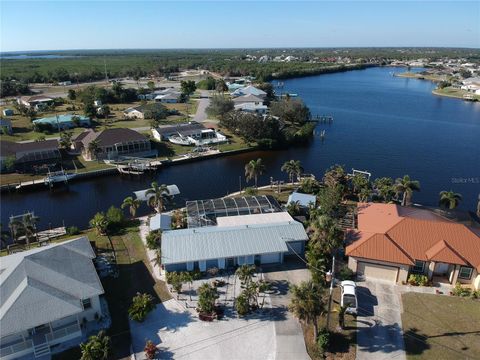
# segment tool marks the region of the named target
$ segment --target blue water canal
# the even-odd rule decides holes
[[[61,190],[3,194],[1,201],[1,222],[6,224],[10,215],[33,209],[41,219],[41,229],[64,224],[86,227],[90,218],[98,211],[104,211],[112,204],[118,206],[126,196],[131,196],[133,191],[146,188],[155,179],[162,183],[178,185],[182,194],[175,198],[177,205],[183,205],[185,200],[217,197],[239,189],[239,177],[244,183],[244,164],[251,159],[259,157],[264,159],[267,169],[266,173],[258,182],[268,184],[270,177],[287,179],[279,169],[285,160],[300,159],[306,171],[320,176],[331,165],[337,163],[345,165],[348,170],[352,168],[368,170],[376,177],[386,176],[397,177],[407,174],[421,182],[421,192],[414,194],[414,201],[427,205],[437,205],[439,191],[451,189],[462,194],[464,198],[461,208],[474,211],[480,190],[480,103],[474,103],[432,95],[434,84],[426,81],[393,77],[391,72],[404,70],[388,68],[370,68],[363,70],[285,80],[283,91],[297,94],[307,103],[313,114],[331,114],[335,118],[331,125],[319,124],[316,131],[325,130],[326,135],[324,141],[316,136],[310,144],[284,151],[254,152],[165,168],[150,177],[135,178],[131,177],[109,176],[71,183],[69,190]]]

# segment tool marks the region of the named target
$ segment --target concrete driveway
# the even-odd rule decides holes
[[[264,277],[267,281],[271,282],[274,293],[270,295],[273,312],[279,312],[274,322],[275,330],[276,345],[275,360],[309,360],[310,358],[307,353],[301,326],[299,322],[288,310],[288,305],[290,301],[290,296],[288,292],[289,284],[297,284],[310,278],[310,274],[308,270],[298,262],[287,263],[279,267],[265,268]]]
[[[356,358],[360,360],[379,360],[389,359],[406,360],[404,346],[401,317],[401,300],[396,290],[396,286],[387,282],[366,280],[368,281],[357,283],[357,290],[359,313],[357,320],[357,353]]]
[[[200,90],[200,98],[198,101],[198,105],[196,113],[193,118],[192,120],[198,122],[203,122],[208,119],[208,115],[206,113],[206,108],[209,106],[210,102],[210,91],[206,90]]]
[[[200,321],[192,311],[187,310],[176,300],[172,299],[157,305],[156,309],[150,313],[144,323],[130,322],[133,348],[136,359],[146,359],[143,351],[146,341],[150,340],[159,345],[160,352],[157,356],[158,359],[220,360],[227,359],[241,360],[245,359],[262,360],[273,360],[275,356],[275,332],[273,323],[269,314],[262,316],[244,318],[240,319],[228,316],[221,320],[210,323]]]

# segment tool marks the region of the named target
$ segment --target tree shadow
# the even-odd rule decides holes
[[[423,352],[431,347],[427,341],[429,337],[423,334],[416,328],[410,328],[404,332],[404,336],[405,348],[407,355],[419,355],[423,353]]]
[[[388,354],[397,351],[404,351],[404,343],[402,334],[402,330],[398,324],[384,325],[378,322],[369,326],[360,328],[357,337],[357,345],[363,352]],[[425,349],[421,349],[422,353]]]

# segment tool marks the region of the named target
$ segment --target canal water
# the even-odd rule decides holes
[[[460,208],[474,211],[480,190],[480,104],[431,95],[434,85],[427,81],[393,77],[391,72],[404,70],[389,68],[369,68],[369,69],[286,80],[282,91],[296,93],[308,104],[313,114],[328,114],[334,117],[333,124],[318,124],[317,131],[325,130],[325,140],[316,137],[304,146],[282,151],[254,152],[164,168],[153,175],[140,178],[120,176],[109,176],[71,183],[68,191],[61,189],[1,195],[1,222],[6,225],[10,215],[32,209],[41,219],[41,229],[61,225],[87,227],[88,222],[97,211],[106,211],[110,205],[119,206],[124,198],[132,195],[133,191],[147,188],[153,179],[161,183],[178,185],[182,194],[175,198],[176,205],[183,205],[185,200],[218,197],[239,189],[240,183],[244,186],[244,164],[250,160],[261,156],[266,165],[266,172],[259,180],[259,184],[268,184],[271,176],[275,179],[288,179],[279,169],[285,160],[294,159],[301,160],[306,172],[319,176],[331,165],[336,163],[345,165],[348,170],[353,168],[370,171],[373,177],[389,176],[394,178],[407,174],[421,182],[421,191],[414,194],[414,201],[426,205],[437,205],[439,191],[451,189],[462,194],[464,199]],[[140,212],[145,214],[148,208],[144,206]]]

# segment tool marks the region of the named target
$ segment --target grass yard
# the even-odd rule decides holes
[[[402,319],[407,356],[409,360],[420,359],[440,359],[445,360],[452,359],[480,359],[480,301],[467,298],[415,293],[407,293],[402,295],[403,310]]]
[[[456,88],[450,87],[446,87],[442,89],[436,89],[432,92],[437,95],[451,97],[463,99],[463,96],[467,94],[472,94],[470,91],[470,93],[464,90]],[[477,95],[473,94],[473,97],[478,100],[480,100],[480,95]]]

